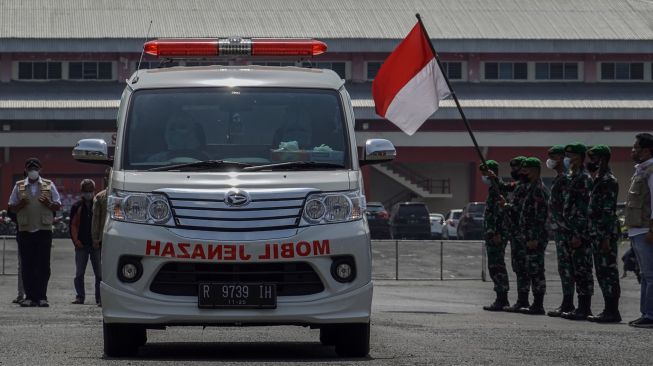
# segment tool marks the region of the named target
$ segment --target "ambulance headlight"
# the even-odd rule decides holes
[[[365,207],[365,197],[358,191],[350,191],[348,192],[329,192],[309,195],[306,201],[303,213],[304,223],[309,225],[312,224],[323,224],[344,222],[357,220],[362,218]]]
[[[108,198],[107,207],[111,218],[115,220],[129,222],[162,225],[173,225],[172,218],[171,209],[166,196],[154,193],[145,193],[129,192],[114,190]]]

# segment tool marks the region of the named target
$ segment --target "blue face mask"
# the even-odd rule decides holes
[[[563,160],[564,168],[568,171],[571,165],[571,158],[567,157],[566,156]]]

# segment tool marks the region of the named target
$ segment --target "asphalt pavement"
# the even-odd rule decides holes
[[[130,359],[105,359],[102,354],[101,309],[94,304],[72,305],[74,264],[72,246],[67,240],[56,240],[53,255],[52,277],[49,288],[50,308],[22,308],[10,303],[16,292],[16,275],[0,275],[0,365],[150,365],[159,364],[182,365],[306,364],[439,365],[650,365],[653,348],[653,331],[628,327],[626,321],[638,317],[639,287],[632,272],[623,281],[622,313],[624,324],[604,325],[538,316],[484,312],[480,307],[490,302],[493,296],[491,283],[480,281],[481,254],[479,244],[458,245],[443,251],[445,282],[428,278],[439,278],[440,244],[400,243],[400,276],[417,280],[393,280],[377,278],[394,277],[394,244],[374,245],[375,267],[375,288],[370,356],[362,359],[339,359],[333,348],[319,345],[319,331],[300,327],[232,327],[224,328],[180,327],[148,331],[148,343],[140,348],[138,357]],[[559,283],[555,277],[555,262],[547,261],[548,289],[545,304],[549,310],[558,305],[561,297]],[[13,244],[8,242],[4,273],[15,273],[15,250]],[[87,298],[92,299],[92,272],[89,265],[86,278]],[[594,297],[594,312],[601,311],[602,303],[600,295]]]

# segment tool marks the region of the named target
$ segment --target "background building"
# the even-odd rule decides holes
[[[486,197],[477,169],[478,160],[454,104],[450,100],[411,138],[374,113],[370,84],[384,60],[415,23],[414,13],[420,12],[485,154],[503,164],[502,176],[508,175],[506,163],[514,155],[544,156],[549,145],[579,141],[589,144],[605,143],[613,147],[613,167],[621,183],[621,199],[633,166],[628,155],[636,132],[653,130],[653,3],[644,1],[580,0],[490,0],[484,1],[438,0],[337,0],[326,2],[291,0],[249,1],[85,0],[0,0],[0,199],[6,203],[13,181],[22,176],[24,158],[36,155],[44,161],[46,176],[55,178],[65,197],[76,194],[81,177],[101,177],[103,168],[73,162],[70,149],[80,138],[101,137],[111,141],[119,99],[126,80],[136,68],[150,19],[153,23],[149,37],[313,37],[327,42],[330,51],[311,60],[277,58],[261,60],[233,59],[179,62],[186,65],[212,63],[236,65],[257,64],[331,68],[345,79],[354,103],[359,146],[369,137],[389,138],[398,148],[398,160],[391,165],[364,167],[368,199],[389,204],[410,199],[427,201],[433,211],[444,211]],[[142,68],[158,67],[158,61],[145,57]]]

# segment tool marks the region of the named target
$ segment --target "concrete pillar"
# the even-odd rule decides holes
[[[7,53],[2,53],[0,56],[0,82],[5,83],[10,82],[11,78],[12,68],[12,59],[11,54]]]
[[[351,61],[351,72],[352,82],[357,83],[361,83],[366,81],[366,75],[364,75],[364,60],[362,54],[353,54]]]
[[[597,81],[598,63],[596,59],[595,55],[586,55],[583,63],[584,71],[584,82],[588,83],[592,83]]]
[[[468,81],[471,82],[476,83],[480,82],[481,76],[481,69],[480,56],[477,54],[469,54],[467,62],[467,69]]]

